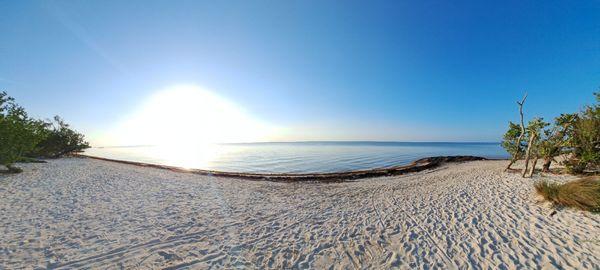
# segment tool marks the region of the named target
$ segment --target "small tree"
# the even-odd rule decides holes
[[[511,160],[505,169],[505,171],[510,169],[510,168],[523,154],[523,148],[521,144],[525,134],[524,116],[523,109],[524,104],[527,98],[527,93],[526,93],[521,101],[516,101],[519,107],[520,121],[520,126],[515,126],[517,125],[511,122],[509,124],[509,131],[505,134],[504,139],[502,144],[505,149],[511,154]],[[520,127],[520,130],[517,130],[517,127]]]
[[[521,175],[524,177],[529,176],[530,178],[534,172],[540,153],[540,148],[541,136],[544,129],[546,127],[549,125],[546,121],[545,123],[542,118],[535,118],[528,123],[527,130],[527,134],[528,140],[527,149],[525,155],[525,165]],[[529,162],[533,157],[533,163],[530,171],[528,175]]]
[[[53,121],[44,122],[42,124],[45,128],[46,135],[43,140],[42,139],[30,155],[32,156],[50,158],[56,158],[71,153],[80,152],[91,146],[84,140],[84,135],[81,134],[75,131],[62,119],[59,116],[55,116]]]
[[[8,96],[6,92],[0,92],[0,164],[6,166],[10,172],[19,172],[22,170],[12,165],[27,153],[33,150],[38,143],[42,140],[44,135],[39,128],[39,122],[29,118],[24,108],[15,103],[14,98]]]
[[[536,164],[539,158],[544,158],[542,170],[547,172],[557,156],[564,154],[569,154],[567,160],[563,163],[571,173],[600,172],[600,92],[595,94],[597,103],[587,107],[579,113],[563,114],[555,119],[555,124],[548,130],[549,125],[540,118],[534,118],[525,129],[523,122],[523,106],[526,96],[518,103],[521,120],[520,130],[517,124],[510,122],[509,127],[503,138],[502,145],[512,157],[506,169],[508,170],[514,163],[524,155],[525,159],[525,166],[521,173],[523,177],[530,176],[534,173]],[[523,152],[523,143],[528,147]]]
[[[56,116],[53,121],[45,121],[33,119],[28,116],[24,108],[15,103],[14,98],[8,96],[6,92],[0,92],[0,165],[6,166],[10,172],[19,172],[22,170],[13,166],[15,162],[25,159],[25,157],[46,157],[55,158],[69,153],[82,151],[84,149],[89,147],[88,143],[84,141],[84,136],[71,129],[62,119]]]
[[[509,121],[509,127],[506,133],[504,134],[502,143],[501,144],[504,149],[511,155],[511,159],[509,163],[506,168],[507,171],[513,164],[523,156],[524,151],[521,128],[519,125]]]
[[[569,159],[565,163],[568,170],[573,173],[581,173],[587,170],[598,171],[600,167],[600,93],[593,93],[596,96],[597,104],[591,106],[587,106],[579,115],[577,119],[574,123],[571,137],[569,140],[569,149],[571,154]]]
[[[542,170],[544,172],[549,172],[552,161],[558,156],[562,154],[564,149],[568,146],[568,141],[573,132],[574,123],[576,122],[578,118],[577,114],[561,114],[561,116],[555,118],[555,123],[551,129],[544,130],[543,134],[544,134],[542,141],[540,142],[539,149],[540,157],[544,159]]]

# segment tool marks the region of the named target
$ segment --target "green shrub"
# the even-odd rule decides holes
[[[539,157],[544,160],[542,171],[548,172],[550,169],[551,162],[555,160],[556,157],[564,153],[565,147],[567,147],[570,139],[572,137],[574,124],[578,118],[578,114],[561,114],[560,116],[555,118],[554,125],[547,129],[544,129],[541,134],[541,139],[538,145],[538,149]]]
[[[8,96],[6,92],[0,92],[0,165],[6,166],[10,172],[20,172],[21,170],[13,166],[13,164],[35,148],[38,143],[42,140],[44,135],[39,126],[40,122],[29,118],[24,108],[15,103],[13,98]]]
[[[90,147],[88,143],[84,140],[84,136],[70,128],[70,127],[65,121],[56,115],[53,122],[44,122],[45,137],[37,145],[35,149],[30,155],[35,157],[54,158],[60,157],[66,154],[74,153],[83,151],[85,149]]]
[[[33,157],[55,158],[67,154],[81,151],[89,147],[89,144],[84,140],[84,136],[70,128],[70,126],[57,116],[51,121],[38,120],[30,118],[24,108],[18,105],[12,97],[8,96],[6,92],[0,92],[0,164],[8,168],[9,172],[22,172],[19,168],[13,167],[15,162],[26,160]]]
[[[503,140],[501,144],[504,149],[510,154],[513,159],[518,160],[523,156],[524,152],[523,140],[523,136],[521,136],[521,128],[519,125],[509,121],[509,127],[503,137]]]
[[[573,173],[582,173],[587,170],[590,171],[596,171],[600,170],[600,104],[600,93],[595,93],[596,97],[598,103],[592,106],[587,106],[579,115],[573,125],[573,131],[569,140],[570,158],[565,163],[568,170]]]
[[[534,184],[536,192],[542,196],[546,200],[553,203],[556,206],[570,207],[593,212],[600,212],[600,178],[585,178],[569,182],[562,184],[545,181],[540,181]]]

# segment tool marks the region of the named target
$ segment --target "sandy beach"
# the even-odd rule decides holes
[[[320,269],[431,269],[496,269],[535,268],[600,269],[600,216],[564,208],[551,217],[552,209],[546,204],[537,202],[532,183],[542,177],[560,181],[571,180],[572,176],[536,176],[532,179],[525,179],[516,174],[502,172],[507,161],[476,161],[447,164],[434,169],[399,176],[372,178],[340,183],[284,183],[211,177],[84,158],[62,158],[43,164],[21,164],[23,174],[0,175],[0,269],[62,268],[219,269],[243,268],[252,269],[309,268]]]

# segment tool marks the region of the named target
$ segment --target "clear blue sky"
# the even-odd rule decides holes
[[[536,115],[549,119],[563,112],[575,111],[594,100],[592,94],[600,85],[600,1],[401,1],[330,2],[326,1],[0,1],[0,89],[8,91],[36,117],[61,115],[76,128],[88,134],[98,134],[109,128],[159,89],[182,83],[199,85],[242,107],[256,118],[287,128],[290,140],[397,140],[424,141],[499,141],[509,120],[517,120],[516,102],[526,90],[530,96],[525,110],[528,117]]]

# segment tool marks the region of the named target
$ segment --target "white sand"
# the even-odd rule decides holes
[[[572,210],[562,210],[552,217],[547,205],[536,203],[531,180],[501,171],[506,161],[482,161],[448,165],[431,171],[409,175],[330,184],[320,183],[277,183],[207,177],[89,159],[70,158],[51,161],[47,164],[24,164],[25,173],[15,175],[0,175],[0,269],[29,268],[150,268],[179,267],[200,268],[313,268],[317,269],[392,268],[475,268],[496,269],[532,268],[600,269],[600,216]],[[569,178],[553,176],[555,180],[563,181]]]

